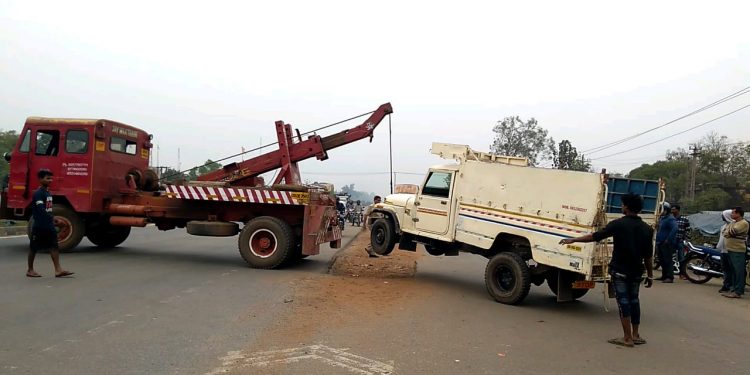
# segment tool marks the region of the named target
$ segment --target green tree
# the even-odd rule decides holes
[[[528,159],[530,165],[537,165],[539,161],[549,156],[550,152],[554,147],[554,141],[548,137],[547,130],[539,126],[536,119],[532,118],[527,121],[522,120],[519,116],[507,117],[500,121],[494,126],[493,131],[495,134],[493,143],[490,147],[493,153],[506,156],[525,157]]]
[[[161,176],[162,181],[170,183],[187,180],[186,179],[187,176],[183,173],[175,169],[169,167],[165,167],[162,171]]]
[[[14,130],[5,131],[0,129],[0,157],[6,153],[11,151],[15,146],[19,136]],[[4,159],[0,161],[0,178],[2,178],[8,174],[9,170],[9,165]]]
[[[562,140],[555,148],[553,143],[551,150],[552,160],[554,168],[558,169],[582,171],[586,171],[590,170],[591,166],[590,160],[585,159],[583,155],[579,155],[577,148],[573,147],[569,140]]]
[[[214,162],[209,158],[203,165],[193,168],[189,171],[188,175],[188,179],[192,181],[197,180],[198,176],[200,176],[219,169],[222,167],[221,164]]]

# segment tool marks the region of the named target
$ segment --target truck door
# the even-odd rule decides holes
[[[37,172],[41,169],[49,169],[53,174],[53,182],[50,187],[50,190],[54,195],[64,183],[64,177],[61,173],[61,163],[59,158],[61,141],[59,129],[54,129],[36,128],[32,137],[32,142],[31,147],[32,151],[29,171],[30,193],[38,187]]]
[[[449,212],[451,205],[451,190],[453,179],[453,172],[449,171],[431,171],[427,178],[415,204],[417,221],[416,228],[421,231],[439,234],[447,233],[450,217]]]
[[[22,136],[21,141],[12,153],[12,158],[10,164],[8,194],[9,206],[14,207],[21,207],[25,206],[26,200],[30,199],[34,185],[36,182],[30,172],[27,172],[29,168],[30,157],[29,152],[31,148],[31,129],[26,128]]]

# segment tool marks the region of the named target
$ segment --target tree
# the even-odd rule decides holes
[[[188,175],[188,179],[192,181],[197,180],[198,176],[206,174],[219,169],[222,167],[221,164],[214,162],[209,158],[203,165],[193,168],[189,171]]]
[[[695,185],[695,200],[691,202],[689,189],[692,169],[692,152],[683,148],[667,151],[666,160],[661,160],[651,164],[645,164],[631,171],[629,177],[633,178],[652,179],[664,178],[666,182],[667,201],[674,203],[681,203],[691,212],[703,210],[721,210],[734,205],[746,205],[750,199],[747,193],[750,188],[750,143],[733,143],[725,136],[721,136],[712,132],[703,137],[696,145],[699,151],[697,162]]]
[[[554,141],[548,137],[547,130],[538,126],[537,120],[532,118],[527,121],[523,121],[519,116],[507,117],[500,121],[494,126],[493,131],[495,134],[493,144],[490,146],[493,153],[506,156],[525,157],[528,159],[530,165],[536,165],[540,160],[549,156],[550,150],[554,148]]]
[[[348,184],[350,185],[345,185],[340,189],[340,193],[349,195],[349,199],[353,201],[357,201],[358,199],[361,203],[366,205],[372,203],[372,202],[376,194],[369,192],[357,191],[354,184]]]
[[[12,130],[6,131],[0,130],[0,158],[7,152],[11,152],[15,146],[18,140],[19,136],[16,131]],[[2,178],[8,174],[9,170],[9,165],[4,159],[0,163],[0,178]]]
[[[169,167],[165,167],[162,172],[161,177],[164,182],[171,183],[179,181],[184,181],[187,176],[183,173],[175,169]]]
[[[573,147],[569,140],[562,140],[555,149],[554,142],[551,151],[552,159],[554,168],[558,169],[582,171],[588,171],[591,167],[590,160],[585,159],[582,155],[579,155],[577,149]]]

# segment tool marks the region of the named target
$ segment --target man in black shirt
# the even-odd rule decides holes
[[[34,269],[33,265],[36,253],[40,250],[49,250],[54,266],[56,277],[63,277],[73,275],[73,273],[62,269],[59,260],[59,253],[57,241],[57,233],[54,221],[54,216],[52,211],[53,203],[52,195],[48,191],[53,175],[51,171],[42,168],[38,173],[40,187],[34,192],[32,200],[32,215],[33,219],[30,248],[28,256],[28,267],[26,277],[42,277]]]
[[[611,222],[603,229],[597,232],[580,237],[562,240],[559,244],[569,244],[575,242],[589,242],[600,241],[613,236],[613,249],[612,258],[609,265],[609,273],[615,288],[624,337],[612,339],[607,342],[632,348],[636,344],[643,344],[647,342],[639,335],[640,315],[639,286],[643,279],[644,263],[647,276],[644,287],[651,288],[653,281],[653,270],[652,266],[653,248],[653,230],[648,224],[644,223],[638,215],[642,208],[642,198],[635,194],[627,194],[622,197],[622,209],[624,216]]]

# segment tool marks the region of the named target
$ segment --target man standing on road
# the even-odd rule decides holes
[[[676,248],[678,260],[680,264],[680,274],[679,276],[681,280],[687,280],[684,269],[685,253],[683,249],[683,241],[690,240],[690,232],[691,228],[689,219],[685,216],[681,216],[681,207],[678,205],[673,205],[671,211],[671,212],[675,219],[678,227],[676,238],[677,247]]]
[[[665,283],[674,283],[674,265],[673,256],[675,252],[678,227],[675,219],[671,214],[671,209],[668,203],[664,203],[663,209],[664,213],[659,223],[659,227],[657,231],[656,240],[656,244],[662,271],[662,276],[658,279]]]
[[[640,317],[641,313],[639,297],[639,286],[643,279],[644,265],[647,276],[645,283],[645,288],[651,288],[653,281],[653,269],[652,265],[653,247],[653,229],[638,216],[642,208],[643,202],[639,195],[630,193],[622,196],[622,211],[624,216],[611,222],[603,229],[597,232],[576,238],[562,240],[559,244],[568,244],[576,242],[597,242],[613,236],[613,249],[612,256],[609,266],[609,271],[615,290],[624,337],[608,340],[609,343],[629,347],[647,343],[639,334]]]
[[[731,217],[734,222],[727,224],[722,234],[724,238],[724,245],[729,253],[727,253],[732,276],[732,284],[728,293],[721,294],[728,298],[741,298],[744,293],[746,276],[745,260],[747,248],[746,243],[750,226],[747,220],[744,220],[744,210],[740,207],[736,207],[732,209]]]
[[[63,277],[73,275],[74,273],[62,269],[60,265],[55,220],[52,212],[53,200],[51,195],[48,190],[51,183],[53,175],[51,171],[42,168],[37,174],[39,179],[40,187],[34,192],[32,200],[32,213],[33,221],[28,262],[27,277],[42,277],[34,269],[34,262],[37,251],[42,250],[48,250],[51,256],[54,265],[55,273],[55,277]]]
[[[373,204],[369,205],[365,208],[363,213],[364,217],[363,219],[362,230],[364,231],[368,229],[369,220],[369,216],[371,215],[375,205],[381,203],[381,197],[377,195],[373,199]],[[372,248],[371,244],[368,244],[365,249],[369,257],[376,258],[379,257]]]

